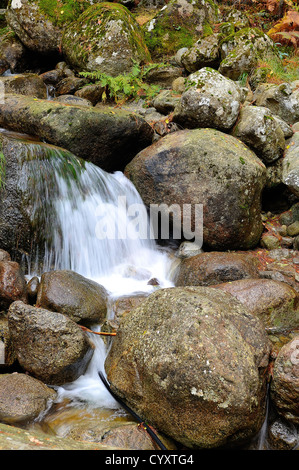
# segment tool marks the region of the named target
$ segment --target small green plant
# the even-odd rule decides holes
[[[113,77],[105,73],[99,71],[89,72],[81,72],[80,75],[90,80],[94,83],[101,85],[104,89],[102,96],[102,101],[112,100],[118,103],[124,102],[131,99],[143,98],[148,101],[157,95],[160,90],[159,86],[146,83],[146,74],[152,69],[162,65],[151,64],[142,68],[138,63],[134,62],[131,72],[127,74],[121,74],[115,77]]]

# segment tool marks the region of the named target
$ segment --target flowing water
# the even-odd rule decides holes
[[[168,253],[159,249],[151,237],[150,222],[144,205],[134,186],[121,172],[110,174],[62,149],[37,142],[22,140],[23,165],[22,169],[23,177],[20,183],[24,192],[29,194],[32,222],[38,232],[42,233],[42,244],[26,259],[28,278],[48,271],[65,269],[72,270],[104,286],[109,294],[108,306],[115,299],[122,295],[148,294],[157,288],[147,283],[153,278],[157,279],[161,288],[173,286],[169,278],[171,260]],[[73,383],[58,388],[59,400],[68,399],[73,403],[86,403],[91,406],[114,409],[119,407],[103,385],[98,375],[99,370],[104,372],[104,363],[108,348],[101,337],[89,333],[90,338],[96,347],[93,357],[85,374]],[[95,324],[94,331],[99,330],[100,326]],[[109,308],[108,317],[114,316]]]

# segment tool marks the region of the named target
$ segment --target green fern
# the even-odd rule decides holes
[[[104,89],[102,97],[102,101],[106,101],[107,99],[112,100],[118,103],[137,98],[143,98],[146,100],[150,100],[159,93],[160,87],[156,85],[150,85],[143,80],[150,69],[157,67],[157,64],[152,64],[146,67],[140,67],[138,63],[134,62],[131,72],[128,74],[121,74],[115,77],[113,77],[105,73],[99,71],[89,72],[81,72],[80,75],[92,81],[93,83],[100,84]]]

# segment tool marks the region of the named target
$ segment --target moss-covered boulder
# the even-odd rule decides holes
[[[88,7],[97,0],[82,0],[78,1],[70,0],[10,0],[6,14],[7,23],[17,35],[23,44],[31,50],[41,53],[49,54],[50,53],[57,53],[59,49],[61,41],[63,28],[77,17]]]
[[[127,8],[119,4],[108,2],[104,2],[93,6],[89,8],[75,21],[65,30],[62,41],[62,50],[68,62],[76,69],[82,71],[94,71],[98,70],[109,75],[114,76],[124,73],[130,72],[135,62],[139,63],[145,63],[150,61],[150,55],[144,40],[143,33],[140,27]]]
[[[27,305],[20,301],[16,301],[10,305],[8,316],[8,321],[9,329],[18,361],[22,368],[34,377],[49,385],[61,385],[75,380],[86,371],[89,362],[93,354],[93,345],[89,340],[86,333],[74,322],[63,314]]]
[[[155,56],[159,56],[175,54],[180,48],[187,47],[191,47],[196,40],[213,32],[211,25],[216,22],[219,15],[219,11],[216,2],[209,0],[172,0],[159,11],[155,17],[144,25],[145,39],[151,53]]]

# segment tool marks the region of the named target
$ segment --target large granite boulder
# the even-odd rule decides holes
[[[270,349],[269,341],[263,327],[258,320],[249,313],[244,306],[226,293],[207,287],[159,289],[123,318],[106,360],[105,366],[112,389],[136,412],[160,431],[189,448],[212,448],[244,442],[257,433],[264,419],[266,384],[265,366],[267,367]]]
[[[235,138],[213,129],[196,129],[179,131],[164,137],[139,153],[125,169],[125,173],[138,190],[145,204],[150,207],[153,217],[159,209],[162,215],[162,224],[166,229],[167,217],[171,217],[175,233],[174,238],[190,239],[196,235],[200,238],[200,231],[203,225],[203,243],[210,248],[222,251],[236,249],[247,249],[258,244],[262,231],[260,204],[260,196],[265,182],[266,172],[264,165],[244,144]],[[203,220],[196,216],[196,208],[203,209]],[[153,224],[157,225],[152,217]]]

